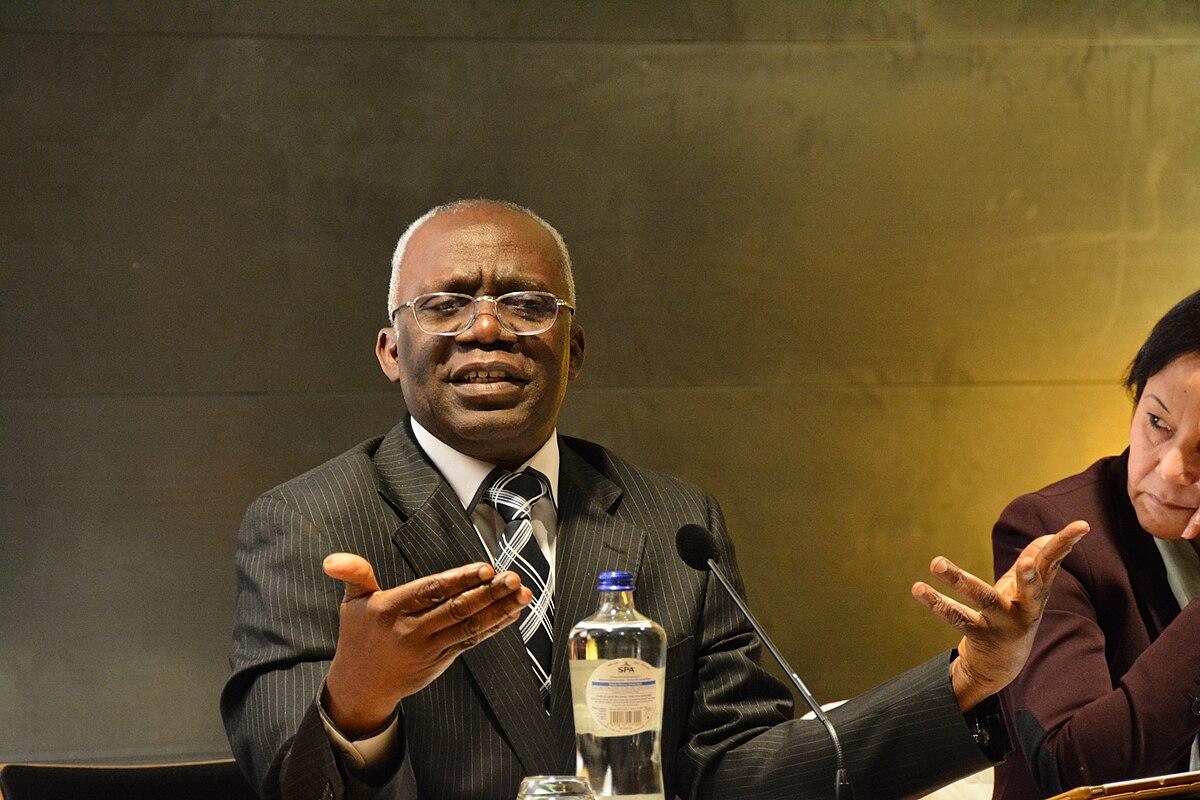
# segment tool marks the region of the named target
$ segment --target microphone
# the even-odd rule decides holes
[[[718,566],[719,554],[715,538],[706,528],[695,524],[687,524],[680,528],[676,536],[677,550],[682,560],[690,567],[698,571],[708,571],[715,576],[752,626],[775,659],[786,673],[818,720],[826,729],[834,747],[836,759],[835,796],[838,800],[851,800],[853,794],[839,736],[819,704],[753,615]]]

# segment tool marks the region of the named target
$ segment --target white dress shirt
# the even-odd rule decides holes
[[[500,535],[504,529],[503,519],[493,507],[477,501],[483,481],[496,466],[459,452],[435,437],[410,416],[409,421],[418,444],[445,479],[470,517],[485,550],[493,561]],[[550,493],[534,505],[531,516],[534,536],[548,563],[552,575],[554,570],[560,454],[555,429],[544,444],[517,471],[530,467],[548,478]],[[387,760],[394,747],[398,728],[398,715],[380,732],[362,739],[350,740],[339,731],[328,716],[318,697],[318,710],[331,741],[352,770],[362,772]]]

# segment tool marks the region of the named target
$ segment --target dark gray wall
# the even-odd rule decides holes
[[[429,205],[459,196],[500,196],[531,205],[562,229],[574,253],[589,354],[584,377],[573,389],[561,429],[605,442],[644,464],[702,483],[726,505],[756,606],[823,699],[851,694],[953,642],[907,595],[936,552],[989,573],[988,528],[1005,501],[1122,447],[1129,408],[1115,381],[1154,319],[1200,281],[1200,5],[1191,2],[1015,3],[850,2],[406,3],[28,2],[0,6],[0,290],[0,760],[183,755],[225,751],[215,700],[225,675],[235,527],[255,494],[392,425],[403,411],[399,393],[379,375],[370,347],[384,315],[389,254],[403,226]]]

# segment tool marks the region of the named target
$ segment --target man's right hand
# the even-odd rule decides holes
[[[326,681],[322,701],[326,712],[342,734],[352,739],[376,731],[388,721],[399,701],[425,687],[449,667],[455,657],[517,620],[533,596],[513,571],[496,574],[492,566],[477,562],[382,591],[368,561],[350,553],[333,553],[322,562],[326,574],[345,583],[345,594],[341,604],[338,643]]]

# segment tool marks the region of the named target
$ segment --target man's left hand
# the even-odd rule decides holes
[[[930,569],[935,576],[970,600],[979,610],[966,606],[919,582],[912,587],[912,595],[963,636],[958,646],[958,658],[951,662],[951,681],[960,709],[966,711],[1006,686],[1015,678],[1025,664],[1055,576],[1063,559],[1090,528],[1085,521],[1074,521],[1055,534],[1039,537],[1024,549],[1010,570],[993,586],[958,567],[942,555],[932,561]]]

